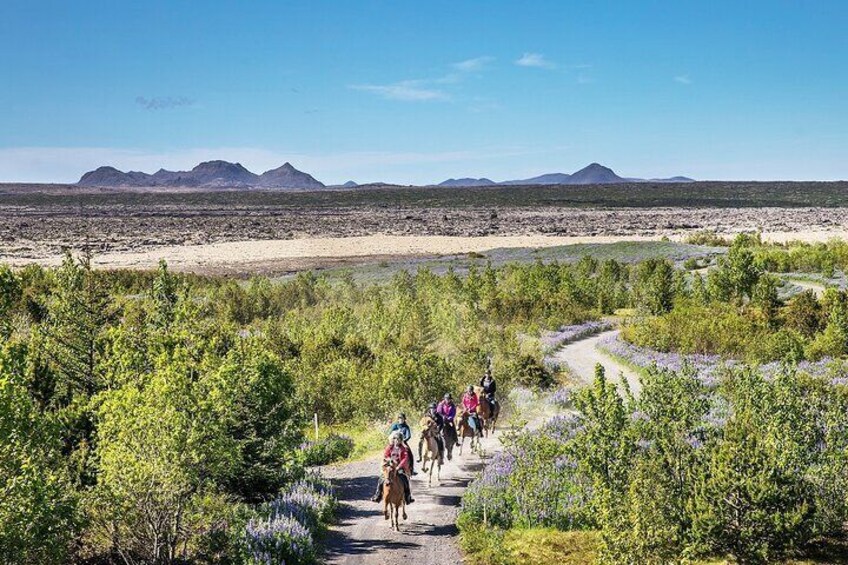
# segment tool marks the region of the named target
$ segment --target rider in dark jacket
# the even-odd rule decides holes
[[[480,381],[480,387],[482,388],[485,395],[488,400],[493,403],[495,395],[497,388],[496,383],[492,375],[491,370],[487,368],[486,372]]]
[[[438,432],[435,437],[438,445],[440,464],[444,464],[444,443],[442,433],[445,424],[443,416],[438,412],[436,403],[431,403],[425,413],[425,417],[428,417],[434,421]],[[418,451],[418,462],[422,461],[422,449],[424,441],[423,433],[419,440]]]

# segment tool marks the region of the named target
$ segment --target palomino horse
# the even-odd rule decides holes
[[[456,426],[454,421],[445,419],[445,422],[442,433],[444,444],[445,453],[449,461],[452,460],[452,455],[453,449],[458,443]]]
[[[402,518],[406,520],[404,488],[396,463],[390,459],[386,459],[383,465],[383,506],[384,518],[388,521],[391,517],[391,528],[400,532],[398,516],[399,510],[402,511]]]
[[[470,446],[472,453],[479,449],[480,438],[480,434],[472,428],[469,422],[469,416],[467,412],[463,412],[459,420],[459,423],[457,427],[457,434],[460,440],[459,447],[459,453],[461,456],[465,438],[471,437]]]
[[[482,424],[482,432],[484,432],[487,436],[489,432],[494,433],[496,422],[498,418],[500,410],[500,403],[491,403],[486,396],[482,388],[478,386],[475,389],[475,393],[478,397],[479,401],[476,411]]]
[[[420,423],[422,430],[421,435],[426,444],[423,457],[422,472],[428,472],[427,463],[431,462],[428,478],[428,486],[432,486],[432,476],[433,468],[437,466],[437,482],[440,482],[440,474],[442,463],[439,454],[439,447],[437,439],[438,430],[435,421],[429,417],[424,416]]]

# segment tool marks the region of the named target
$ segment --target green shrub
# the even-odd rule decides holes
[[[354,441],[349,437],[335,434],[331,434],[327,437],[317,441],[309,441],[300,445],[300,454],[302,459],[303,465],[308,466],[326,465],[347,458],[353,452],[354,446]]]

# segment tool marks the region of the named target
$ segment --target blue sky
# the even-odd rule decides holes
[[[570,172],[596,160],[627,176],[686,175],[701,179],[844,179],[848,171],[848,2],[599,2],[317,1],[159,2],[1,0],[0,7],[0,179],[10,181],[76,181],[84,171],[101,164],[151,172],[159,168],[189,168],[204,159],[227,159],[259,172],[289,161],[326,182],[386,180],[407,183],[437,182],[449,177],[486,176],[499,181],[550,172]]]

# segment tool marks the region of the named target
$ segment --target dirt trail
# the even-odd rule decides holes
[[[802,291],[811,290],[817,298],[821,298],[826,288],[825,285],[820,283],[788,277],[785,279],[791,286],[799,287]]]
[[[625,378],[634,394],[640,390],[639,378],[636,372],[612,358],[597,348],[598,343],[604,338],[618,334],[618,330],[611,330],[568,344],[550,356],[555,362],[564,363],[570,368],[574,375],[587,384],[592,383],[594,378],[595,365],[599,363],[605,367],[607,377],[614,379]]]
[[[432,565],[455,565],[463,561],[457,541],[456,517],[463,492],[476,473],[481,470],[490,456],[500,449],[505,427],[483,441],[483,457],[470,453],[467,444],[462,457],[455,450],[453,461],[446,461],[439,484],[434,478],[432,487],[427,487],[427,478],[416,461],[416,469],[420,473],[412,480],[412,492],[416,502],[408,508],[408,520],[401,523],[401,532],[392,531],[382,515],[382,505],[369,501],[375,489],[381,457],[374,457],[363,461],[324,468],[321,472],[335,484],[338,496],[343,505],[337,521],[330,530],[325,541],[324,563],[331,565],[406,565],[413,563]],[[580,379],[587,383],[592,382],[596,362],[604,365],[611,378],[625,377],[635,393],[639,388],[638,377],[635,372],[613,360],[596,348],[599,340],[618,331],[612,330],[572,343],[562,348],[553,355],[554,360],[566,363]],[[417,433],[413,439],[412,448],[417,450]]]
[[[322,471],[325,476],[333,480],[340,500],[344,503],[337,522],[330,530],[325,545],[324,563],[336,565],[407,565],[411,563],[434,565],[461,563],[461,556],[456,537],[458,533],[455,523],[461,497],[467,485],[484,466],[487,456],[491,456],[500,446],[499,437],[504,433],[500,430],[482,441],[484,458],[469,452],[467,441],[461,457],[455,449],[453,460],[444,463],[439,484],[433,476],[433,487],[427,487],[427,477],[416,460],[416,470],[420,473],[412,479],[412,491],[415,502],[407,508],[408,520],[401,522],[401,532],[393,532],[382,516],[382,505],[369,501],[375,490],[380,461],[379,457],[344,465],[327,467]],[[410,444],[417,450],[417,433]]]

